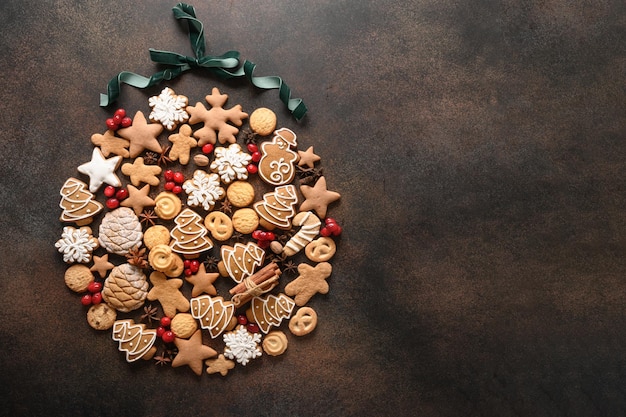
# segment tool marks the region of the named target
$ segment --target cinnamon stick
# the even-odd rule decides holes
[[[281,272],[278,266],[275,262],[272,262],[267,265],[249,277],[248,279],[256,285],[259,285],[265,281],[276,275],[280,275]],[[241,282],[230,290],[229,293],[232,295],[242,293],[246,291],[247,289],[245,282]]]

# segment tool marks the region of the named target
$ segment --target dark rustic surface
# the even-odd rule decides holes
[[[328,294],[314,300],[323,322],[312,337],[297,341],[283,358],[260,360],[225,377],[195,377],[187,368],[165,369],[147,363],[129,367],[108,335],[90,330],[84,319],[84,309],[63,284],[64,265],[53,245],[60,235],[58,192],[63,182],[91,155],[90,134],[100,132],[108,112],[98,107],[98,95],[111,77],[123,68],[148,75],[157,69],[148,58],[148,47],[191,54],[186,34],[173,18],[169,2],[3,0],[0,6],[2,92],[0,165],[2,186],[0,312],[2,415],[75,415],[98,416],[245,415],[596,416],[626,414],[626,92],[626,4],[622,1],[355,1],[205,1],[195,4],[198,17],[205,22],[210,53],[235,49],[258,64],[259,75],[280,74],[311,110],[299,126],[287,118],[273,91],[257,94],[247,83],[228,83],[195,71],[169,84],[197,100],[216,85],[247,108],[266,104],[321,154],[330,187],[344,196],[332,212],[345,225]],[[144,105],[148,93],[125,87],[120,104],[134,109]]]

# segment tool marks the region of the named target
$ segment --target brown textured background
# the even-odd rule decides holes
[[[129,366],[107,335],[93,331],[84,322],[84,309],[63,284],[64,265],[53,245],[60,235],[58,189],[91,154],[90,134],[100,131],[109,112],[98,107],[98,95],[112,76],[124,69],[148,75],[157,69],[148,58],[148,47],[191,54],[186,34],[171,15],[172,1],[27,1],[5,0],[0,5],[1,136],[0,301],[0,415],[170,416],[175,415],[274,415],[567,416],[626,415],[626,210],[626,4],[620,0],[578,1],[359,1],[204,1],[193,4],[205,27],[209,53],[218,54],[233,48],[258,65],[258,75],[280,74],[310,109],[300,125],[288,119],[274,92],[258,93],[246,83],[225,83],[201,73],[188,73],[168,85],[196,100],[217,85],[247,109],[264,104],[278,110],[279,118],[299,132],[299,142],[320,152],[330,188],[343,193],[332,213],[345,225],[328,295],[313,299],[323,323],[310,338],[298,340],[283,358],[259,360],[223,378],[193,375],[187,368],[163,369],[148,363]],[[145,105],[147,92],[125,87],[120,105],[135,109]]]

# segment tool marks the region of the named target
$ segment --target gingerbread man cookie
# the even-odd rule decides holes
[[[307,264],[300,264],[298,267],[299,276],[285,287],[285,293],[290,296],[294,296],[295,305],[301,306],[305,305],[315,293],[326,294],[329,290],[329,286],[326,280],[331,274],[332,270],[331,264],[326,262],[322,262],[313,267]]]
[[[150,276],[150,280],[154,287],[148,292],[147,299],[151,301],[158,300],[161,304],[165,315],[169,317],[174,317],[177,311],[185,312],[189,310],[190,307],[189,302],[185,296],[178,289],[183,285],[183,281],[177,278],[169,279],[162,272],[154,271]]]
[[[178,133],[170,135],[167,139],[173,144],[169,152],[169,158],[173,161],[178,160],[183,165],[187,165],[189,161],[191,148],[197,147],[198,141],[192,137],[192,128],[187,124],[183,124],[179,129]]]

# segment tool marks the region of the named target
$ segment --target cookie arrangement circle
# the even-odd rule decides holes
[[[240,104],[228,105],[229,96],[216,87],[193,105],[189,98],[166,86],[160,94],[150,97],[145,107],[131,114],[120,108],[107,120],[105,132],[92,134],[92,159],[77,166],[77,172],[60,187],[62,233],[55,245],[68,267],[63,278],[68,289],[77,294],[85,307],[86,323],[97,331],[108,332],[128,362],[152,360],[161,365],[188,366],[195,374],[223,375],[265,354],[270,357],[285,354],[297,338],[313,331],[318,318],[309,301],[318,294],[327,294],[341,226],[328,214],[341,195],[329,189],[313,146],[299,150],[297,132],[282,126],[272,109],[256,108],[247,113]]]

